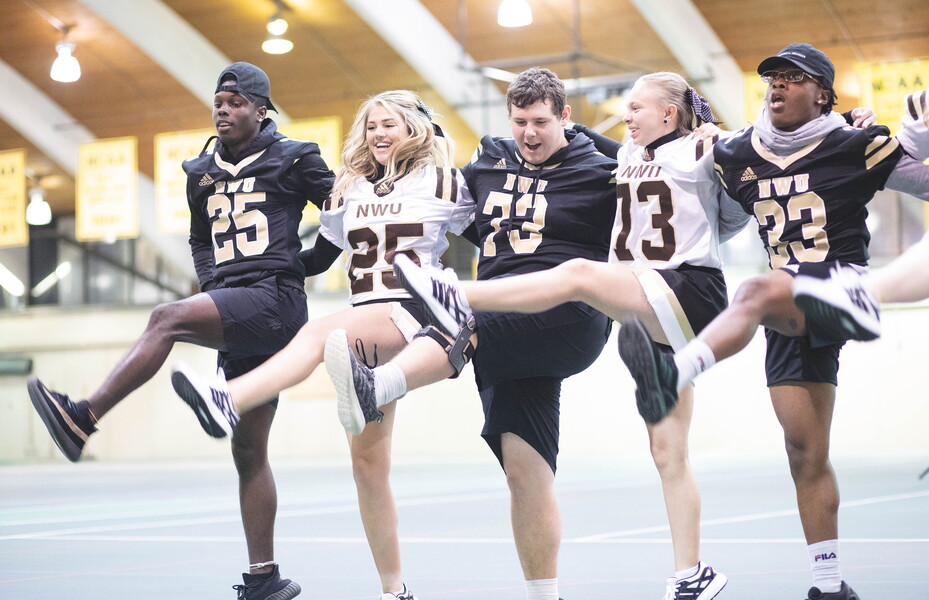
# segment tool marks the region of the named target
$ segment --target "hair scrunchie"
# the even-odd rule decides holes
[[[689,88],[685,96],[688,103],[693,107],[695,116],[704,123],[714,123],[719,121],[713,113],[709,103],[706,99],[699,95],[694,88]]]

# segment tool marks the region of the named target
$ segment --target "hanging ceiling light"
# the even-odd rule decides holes
[[[498,24],[503,27],[519,27],[531,24],[533,20],[531,8],[526,0],[503,0],[500,5],[498,11]]]
[[[270,35],[262,44],[262,50],[269,54],[283,54],[291,51],[293,47],[293,43],[282,36],[288,30],[288,23],[278,11],[269,20],[265,26]]]
[[[50,72],[50,78],[56,81],[67,83],[77,81],[81,76],[81,70],[80,65],[76,58],[72,55],[76,45],[67,38],[71,26],[64,26],[62,29],[63,37],[61,41],[56,44],[57,57],[53,63]]]
[[[45,225],[51,222],[52,218],[51,208],[45,199],[45,190],[39,187],[34,187],[29,190],[29,203],[26,208],[26,222],[31,225]]]

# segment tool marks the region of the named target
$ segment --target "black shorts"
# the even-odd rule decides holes
[[[227,350],[219,353],[218,366],[223,369],[228,380],[252,370],[288,344],[308,319],[306,295],[302,284],[295,280],[273,276],[261,280],[249,286],[212,289],[206,292],[213,300],[221,316]]]
[[[671,345],[675,350],[679,350],[702,331],[714,318],[728,306],[728,300],[726,284],[721,270],[713,268],[699,267],[684,264],[674,269],[636,269],[636,275]]]
[[[584,370],[596,360],[608,338],[612,322],[607,316],[582,303],[573,302],[536,314],[476,312],[478,347],[473,361],[476,379],[484,409],[485,421],[482,435],[502,465],[500,436],[504,433],[514,433],[532,446],[555,470],[558,450],[561,380]]]
[[[767,346],[765,364],[765,369],[768,387],[788,382],[830,383],[837,386],[837,374],[839,366],[839,355],[844,342],[835,343],[823,337],[815,328],[815,323],[807,321],[807,335],[798,337],[786,336],[771,330],[765,329]],[[799,263],[796,273],[790,269],[782,269],[794,276],[798,274],[820,278],[828,278],[830,270],[839,262]]]

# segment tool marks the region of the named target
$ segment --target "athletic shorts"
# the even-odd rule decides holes
[[[227,350],[219,353],[218,366],[223,369],[227,379],[235,378],[255,368],[288,344],[308,319],[306,294],[301,283],[291,279],[271,276],[248,286],[212,289],[206,292],[212,298],[220,313]]]
[[[721,270],[684,264],[674,269],[653,269],[635,268],[635,273],[648,299],[658,318],[671,346],[675,351],[679,350],[697,335],[721,312],[728,306],[728,300],[726,284]]]
[[[786,336],[771,330],[765,329],[767,345],[765,368],[768,387],[788,382],[830,383],[837,386],[837,374],[839,366],[839,355],[844,342],[832,342],[819,333],[814,322],[807,321],[808,335],[798,337]],[[782,269],[794,276],[798,274],[824,279],[829,277],[829,271],[837,264],[863,268],[853,265],[831,261],[826,262],[798,264],[796,273],[790,269]]]
[[[410,299],[380,299],[352,305],[358,307],[373,304],[388,304],[390,308],[389,317],[408,344],[421,329],[429,323],[428,318],[416,300]],[[378,355],[376,343],[371,347],[366,347],[363,339],[359,338],[354,341],[354,352],[361,362],[370,368],[374,368],[380,364],[380,359]]]
[[[482,435],[502,465],[501,436],[504,432],[516,434],[536,450],[555,471],[559,436],[560,391],[562,380],[584,370],[596,360],[609,336],[612,320],[584,303],[571,302],[539,314],[480,312],[475,314],[479,343],[473,360],[475,375],[483,406],[485,419]]]

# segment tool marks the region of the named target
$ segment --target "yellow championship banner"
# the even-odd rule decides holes
[[[321,155],[330,169],[336,172],[340,163],[340,158],[342,147],[342,121],[340,117],[333,116],[311,119],[294,120],[279,128],[281,133],[292,139],[315,142],[319,147]],[[319,210],[313,205],[308,203],[303,214],[303,221],[312,224],[319,224]]]
[[[892,62],[876,62],[856,63],[854,68],[861,86],[861,105],[870,107],[875,111],[878,123],[890,127],[892,133],[896,133],[901,124],[905,108],[904,99],[906,95],[929,87],[929,58]]]
[[[202,129],[158,134],[154,136],[155,196],[156,208],[159,231],[168,234],[188,233],[190,225],[190,215],[186,191],[187,177],[182,168],[182,162],[198,155],[207,141],[216,132],[211,129]]]
[[[768,85],[761,78],[756,72],[745,72],[743,73],[745,108],[745,116],[747,123],[754,124],[758,117],[764,105],[764,100]]]
[[[26,154],[25,150],[0,151],[0,247],[24,246],[29,244],[28,227],[25,219],[26,205]]]
[[[107,139],[81,145],[78,154],[78,172],[76,182],[76,238],[80,241],[111,241],[116,239],[137,237],[139,231],[138,194],[137,137],[123,137]]]

